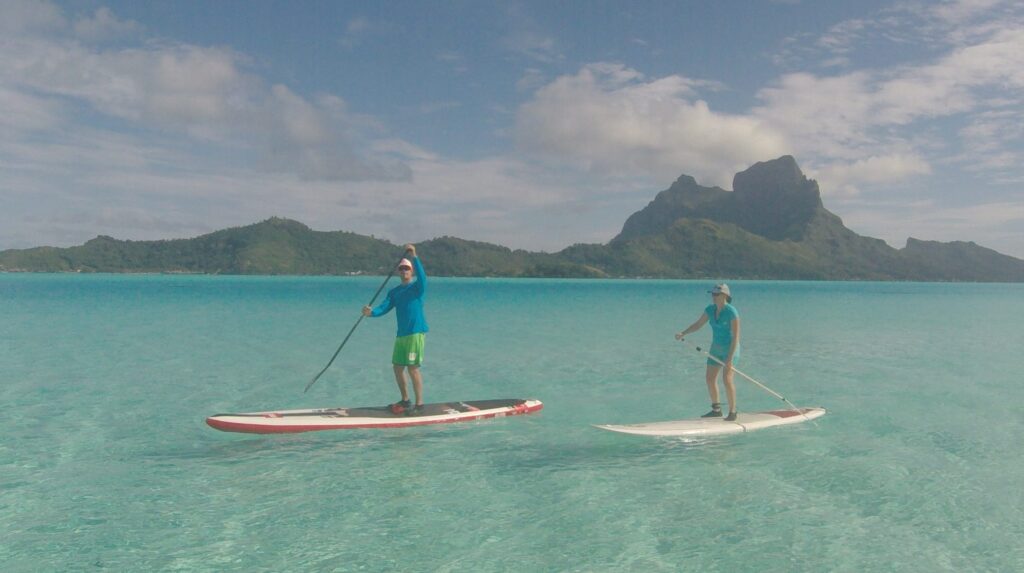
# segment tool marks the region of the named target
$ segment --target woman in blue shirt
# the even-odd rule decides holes
[[[739,362],[740,354],[740,321],[737,309],[731,305],[732,298],[728,285],[723,283],[715,286],[710,292],[714,302],[707,307],[698,319],[686,329],[676,335],[676,339],[682,341],[685,336],[700,329],[705,324],[710,322],[713,330],[713,343],[708,353],[722,362],[724,366],[709,358],[707,362],[706,381],[711,400],[711,411],[701,417],[722,417],[721,405],[716,381],[719,371],[723,373],[722,377],[726,392],[729,409],[725,421],[735,421],[737,412],[733,365]]]

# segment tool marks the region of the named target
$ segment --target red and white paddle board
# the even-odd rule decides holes
[[[625,425],[595,425],[598,428],[621,433],[650,436],[695,437],[740,433],[776,426],[805,422],[825,415],[826,409],[818,407],[812,407],[796,410],[778,410],[758,412],[739,412],[736,421],[725,421],[722,417],[703,418]]]
[[[346,429],[391,428],[462,422],[491,418],[533,413],[541,410],[544,406],[539,400],[525,399],[498,399],[490,400],[426,404],[421,411],[413,415],[392,412],[387,406],[373,407],[337,408],[218,414],[208,417],[205,422],[210,426],[221,431],[265,434],[270,433],[292,433],[323,430]]]

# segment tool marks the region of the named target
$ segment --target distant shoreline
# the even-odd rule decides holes
[[[448,236],[423,241],[416,244],[432,276],[526,278],[712,279],[1004,283],[1024,282],[1024,261],[968,241],[939,242],[908,237],[906,246],[897,250],[880,239],[857,235],[823,205],[817,182],[806,178],[790,155],[757,164],[735,176],[733,191],[699,185],[691,176],[681,176],[670,188],[661,192],[644,208],[628,216],[619,235],[602,244],[575,244],[556,252],[534,252]],[[273,216],[261,222],[219,230],[193,238],[143,241],[121,240],[102,235],[74,247],[43,247],[0,251],[0,269],[6,272],[83,272],[289,276],[382,276],[398,259],[402,246],[375,237],[344,231],[316,231],[298,221]]]
[[[441,275],[431,274],[430,278],[448,279],[525,280],[596,281],[671,281],[690,282],[723,280],[739,282],[788,282],[811,283],[881,283],[904,284],[944,284],[1015,285],[1024,284],[1020,281],[941,280],[863,279],[859,278],[841,279],[817,279],[745,277],[714,276],[698,277],[617,276],[589,277],[530,276],[472,275]],[[20,275],[133,276],[200,276],[242,278],[246,277],[259,278],[381,278],[387,274],[358,273],[344,274],[259,274],[185,272],[137,271],[116,272],[104,271],[37,271],[10,269],[0,269],[0,274]]]

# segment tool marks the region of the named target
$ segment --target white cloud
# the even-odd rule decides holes
[[[360,16],[352,19],[345,25],[345,31],[339,42],[345,47],[351,49],[358,45],[366,35],[372,31],[372,26],[369,20],[364,17]]]
[[[94,51],[72,41],[37,38],[11,41],[2,46],[4,56],[0,61],[0,81],[3,85],[71,98],[85,102],[103,113],[122,118],[170,125],[220,123],[228,119],[232,110],[242,108],[258,89],[258,81],[240,71],[238,56],[226,50],[184,45],[110,51]]]
[[[968,21],[979,15],[991,14],[991,11],[998,6],[1006,4],[1006,0],[951,0],[938,3],[931,8],[933,15],[939,19],[949,24],[955,25]]]
[[[981,245],[1018,258],[1024,258],[1024,245],[1019,238],[1024,226],[1024,196],[1017,200],[984,202],[972,205],[942,206],[933,201],[927,201],[904,204],[883,203],[849,208],[844,210],[843,219],[845,224],[863,234],[884,239],[897,248],[903,247],[908,236],[923,240],[950,241],[971,240]]]
[[[564,59],[558,48],[554,38],[524,31],[520,31],[505,38],[503,42],[505,48],[512,52],[541,63],[552,64]]]
[[[109,8],[101,7],[90,17],[80,18],[74,24],[74,31],[76,36],[83,40],[93,42],[104,42],[122,39],[140,33],[143,28],[135,21],[118,19]]]
[[[970,170],[1009,170],[1019,167],[1024,161],[1024,112],[1018,109],[1005,109],[977,114],[971,123],[960,130],[959,134],[965,151],[958,159]]]
[[[869,23],[862,19],[852,19],[840,23],[831,27],[828,32],[817,40],[817,45],[825,49],[838,53],[845,53],[851,50],[853,44],[860,40],[865,29],[869,27]]]
[[[346,228],[396,241],[419,240],[446,235],[501,244],[513,248],[557,250],[594,235],[593,211],[585,217],[578,216],[581,209],[600,210],[605,203],[598,199],[602,194],[617,196],[619,189],[609,180],[596,179],[585,185],[575,176],[565,178],[545,167],[515,159],[494,157],[471,161],[459,161],[441,158],[429,152],[421,152],[422,159],[411,160],[412,177],[408,181],[343,183],[335,185],[321,183],[288,192],[288,196],[305,210],[301,219],[321,228],[338,228],[340,221],[345,221]],[[608,241],[622,224],[622,209],[613,209],[613,224],[593,239]]]
[[[409,159],[416,159],[432,161],[440,159],[436,154],[406,141],[398,139],[383,139],[373,142],[372,147],[374,152],[391,154]]]
[[[3,17],[0,17],[0,33],[7,38],[23,35],[31,35],[59,31],[67,26],[67,22],[59,8],[48,2],[42,2],[31,0],[5,0],[3,4]]]
[[[517,90],[523,92],[530,91],[540,87],[546,82],[546,74],[541,70],[537,68],[528,68],[523,71],[521,78],[516,83]]]
[[[872,97],[868,89],[869,75],[863,71],[839,76],[821,78],[809,73],[793,73],[781,77],[775,86],[761,89],[756,96],[765,103],[751,112],[776,129],[791,134],[798,147],[798,155],[806,149],[830,156],[849,156],[848,149],[862,145],[869,141],[865,133],[865,127],[870,120]]]
[[[532,100],[521,106],[517,120],[517,137],[521,148],[542,156],[554,156],[576,162],[585,168],[601,172],[625,171],[670,180],[685,172],[712,183],[728,186],[735,171],[763,159],[785,154],[788,148],[782,133],[767,126],[757,118],[713,112],[705,101],[696,99],[696,88],[705,86],[704,82],[679,76],[672,76],[648,80],[635,70],[619,64],[599,63],[585,66],[576,75],[560,77],[535,92]]]
[[[516,248],[559,249],[592,233],[590,221],[573,216],[572,208],[589,192],[611,192],[600,184],[581,190],[576,179],[562,180],[545,168],[510,159],[490,158],[477,161],[452,161],[400,141],[382,142],[378,150],[405,155],[413,175],[406,181],[305,181],[292,174],[262,174],[249,170],[226,171],[218,164],[199,161],[188,171],[153,169],[153,158],[175,155],[174,149],[130,148],[131,140],[96,141],[97,150],[90,149],[90,137],[83,136],[63,144],[60,152],[69,165],[65,171],[47,171],[45,161],[30,172],[6,179],[12,186],[27,191],[22,199],[5,194],[5,201],[18,200],[18,218],[0,211],[0,240],[5,248],[53,243],[57,236],[64,246],[81,243],[100,233],[135,240],[189,236],[218,228],[248,224],[274,215],[294,218],[321,230],[343,229],[399,241],[420,240],[446,235],[493,242]],[[112,158],[117,150],[125,151],[116,166],[104,167],[104,158]],[[606,241],[615,233],[610,229],[599,238]],[[615,225],[621,225],[621,213],[617,211]],[[51,150],[40,152],[42,159],[51,155]],[[66,184],[75,181],[73,190]]]
[[[268,85],[263,79],[247,71],[247,59],[231,50],[183,44],[151,43],[146,46],[99,51],[68,38],[24,35],[0,43],[0,86],[6,101],[31,102],[57,99],[127,121],[131,129],[150,129],[154,136],[182,134],[201,141],[216,142],[237,154],[248,150],[262,168],[295,173],[308,180],[317,179],[355,180],[408,178],[410,170],[393,158],[367,156],[365,141],[374,139],[380,129],[376,122],[347,112],[344,101],[334,96],[307,98],[282,85]],[[27,17],[23,19],[55,22],[54,18]],[[105,23],[98,30],[109,23],[101,9],[96,16]]]
[[[907,146],[911,131],[903,129],[910,126],[920,134],[927,121],[943,118],[956,118],[965,122],[972,122],[991,107],[1019,106],[1023,100],[1020,96],[1024,83],[1024,29],[999,29],[983,40],[953,49],[933,62],[919,65],[904,65],[876,71],[861,71],[829,76],[819,76],[809,73],[785,74],[772,86],[761,89],[757,95],[763,104],[751,110],[753,114],[777,130],[789,134],[799,156],[812,157],[820,164],[830,159],[846,163],[863,160],[879,154],[890,155]],[[907,174],[918,174],[920,170],[910,169]],[[927,150],[920,149],[914,152],[918,155]]]
[[[858,186],[863,184],[874,185],[900,182],[913,176],[930,174],[932,169],[928,162],[920,156],[914,154],[898,155],[872,156],[849,163],[831,162],[821,169],[816,171],[812,169],[808,170],[819,182],[824,193],[835,195],[856,195],[859,191]]]
[[[24,131],[29,131],[53,129],[62,122],[60,104],[50,99],[44,99],[25,93],[0,86],[0,111],[0,125],[13,130]]]

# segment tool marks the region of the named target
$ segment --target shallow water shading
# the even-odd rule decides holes
[[[8,425],[0,449],[0,556],[6,571],[73,570],[601,571],[1024,570],[1024,520],[1021,369],[1024,365],[1024,286],[890,283],[732,282],[743,323],[744,370],[800,405],[824,405],[831,413],[813,423],[708,440],[651,439],[605,433],[590,424],[655,421],[695,416],[707,410],[702,357],[675,342],[671,335],[695,319],[707,301],[705,282],[433,279],[427,301],[428,335],[425,372],[429,401],[531,396],[546,403],[539,415],[440,427],[262,436],[224,434],[206,427],[204,417],[215,412],[384,404],[396,398],[388,362],[395,324],[391,317],[365,322],[323,379],[305,396],[301,389],[330,357],[380,278],[0,275],[0,396]],[[780,402],[738,379],[741,410],[776,409]]]

